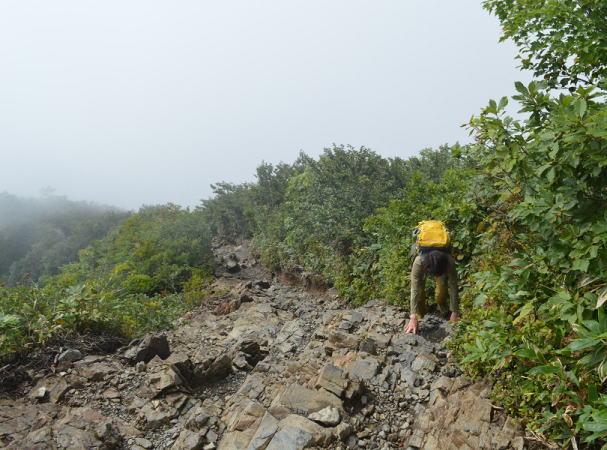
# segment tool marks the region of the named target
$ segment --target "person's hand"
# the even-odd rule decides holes
[[[455,312],[452,312],[449,320],[451,321],[449,322],[455,322],[459,321],[459,314]]]
[[[417,318],[415,314],[410,314],[410,319],[404,330],[405,333],[416,334],[418,330],[418,322]]]

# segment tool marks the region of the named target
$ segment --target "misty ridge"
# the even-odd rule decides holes
[[[104,236],[112,229],[128,217],[131,213],[114,207],[81,201],[73,201],[64,196],[55,195],[47,190],[38,198],[23,198],[4,192],[0,193],[0,281],[11,285],[39,281],[43,278],[57,273],[60,266],[78,259],[78,251]]]

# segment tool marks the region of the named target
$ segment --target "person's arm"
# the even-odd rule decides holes
[[[450,320],[455,321],[459,320],[460,310],[459,298],[458,283],[458,277],[454,258],[449,254],[448,278],[449,292],[449,299],[451,315]]]
[[[410,316],[410,320],[405,329],[405,333],[417,333],[418,329],[418,318],[422,313],[421,309],[422,295],[424,280],[424,274],[421,262],[421,257],[417,255],[412,266],[411,275]]]

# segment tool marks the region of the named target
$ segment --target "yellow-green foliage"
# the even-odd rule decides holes
[[[467,267],[466,263],[476,243],[470,230],[474,228],[477,218],[476,206],[466,195],[471,178],[470,169],[460,169],[445,172],[439,182],[429,180],[420,172],[414,173],[399,199],[392,200],[387,207],[378,209],[375,215],[369,217],[366,221],[364,229],[368,244],[357,248],[350,257],[347,264],[340,266],[341,270],[337,278],[336,285],[344,295],[359,302],[365,302],[372,298],[381,298],[396,304],[408,307],[409,275],[411,261],[410,250],[412,243],[412,231],[420,220],[431,219],[441,220],[446,223],[452,236],[454,256],[458,262],[461,277],[465,277]]]

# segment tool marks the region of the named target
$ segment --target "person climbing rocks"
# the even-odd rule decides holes
[[[435,220],[421,221],[413,232],[414,242],[410,254],[414,258],[411,273],[410,319],[403,332],[417,334],[419,326],[419,321],[427,311],[425,288],[425,280],[428,275],[435,277],[435,300],[441,312],[450,312],[450,321],[454,322],[459,320],[459,299],[457,273],[454,259],[451,254],[451,243],[449,234],[444,223]],[[449,304],[447,308],[447,295],[449,299]]]

